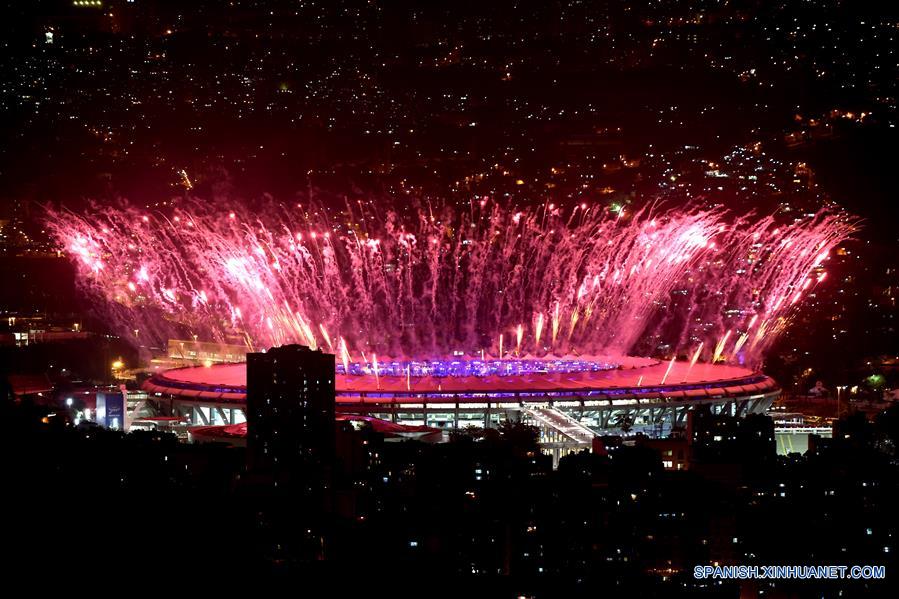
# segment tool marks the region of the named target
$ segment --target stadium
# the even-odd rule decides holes
[[[853,231],[853,222],[824,211],[787,222],[768,216],[737,216],[718,209],[645,207],[625,214],[584,203],[565,210],[551,202],[520,209],[483,199],[466,207],[422,204],[374,208],[361,202],[338,212],[316,204],[255,210],[235,202],[223,207],[189,201],[166,216],[132,207],[75,217],[67,212],[54,215],[48,226],[75,261],[83,288],[96,299],[111,327],[138,345],[155,350],[169,339],[169,363],[160,363],[143,385],[157,414],[185,418],[192,426],[238,426],[245,422],[246,370],[241,361],[245,352],[297,343],[336,354],[336,412],[396,425],[446,431],[518,421],[539,425],[547,449],[590,445],[597,434],[642,432],[660,438],[684,425],[689,411],[699,406],[737,416],[764,412],[779,392],[775,382],[757,370],[797,309],[826,279],[825,264],[832,250]],[[199,344],[223,345],[204,357]]]
[[[573,448],[590,444],[595,435],[630,430],[660,437],[685,424],[687,412],[698,406],[709,406],[713,412],[740,415],[765,412],[780,391],[774,380],[763,374],[737,365],[655,360],[631,357],[612,361],[606,358],[569,356],[560,358],[408,362],[386,359],[378,364],[338,365],[336,379],[336,411],[339,415],[372,418],[408,427],[425,427],[429,430],[448,431],[469,426],[492,427],[507,421],[525,421],[539,426],[545,448]],[[246,386],[245,362],[168,369],[149,378],[142,386],[160,410],[186,418],[193,425],[202,427],[239,425],[245,422]]]

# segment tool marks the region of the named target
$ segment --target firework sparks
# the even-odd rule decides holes
[[[717,363],[721,359],[725,345],[732,332],[731,330],[727,330],[726,332],[716,345],[712,357],[712,364]]]
[[[378,363],[377,359],[377,355],[373,353],[372,358],[372,367],[375,378],[376,383],[376,387],[379,391],[381,389]]]
[[[344,367],[344,374],[349,374],[349,369],[350,357],[346,342],[344,338],[340,336],[339,341],[339,351],[340,357]]]
[[[662,378],[659,385],[664,385],[673,367],[677,357],[673,357],[670,361]]]
[[[544,314],[541,312],[537,314],[535,321],[534,346],[535,351],[540,351],[540,342],[544,325]]]
[[[703,342],[700,342],[697,348],[693,354],[686,372],[682,382],[686,381],[688,377],[690,372],[700,357],[703,346]]]
[[[773,218],[731,218],[724,212],[698,209],[630,212],[626,218],[600,210],[580,210],[574,219],[560,208],[508,211],[490,201],[459,215],[447,207],[372,213],[348,204],[340,228],[321,206],[293,208],[270,206],[263,210],[188,201],[164,215],[128,208],[98,210],[86,215],[50,210],[47,227],[76,265],[80,283],[111,323],[126,333],[139,328],[143,343],[162,342],[187,330],[205,339],[261,347],[294,342],[336,350],[346,369],[351,347],[393,356],[448,356],[460,348],[470,355],[499,341],[499,358],[504,358],[503,333],[514,329],[517,355],[525,344],[539,354],[548,328],[551,354],[589,353],[619,355],[641,351],[643,340],[662,337],[676,351],[684,351],[698,339],[716,346],[711,361],[721,360],[732,325],[724,313],[731,308],[754,314],[733,350],[749,363],[757,362],[786,325],[789,315],[825,277],[824,266],[833,249],[851,234],[855,225],[841,215],[823,213],[778,226]],[[684,310],[665,310],[675,292],[686,298]],[[745,268],[747,255],[753,255],[752,268]],[[750,334],[758,317],[763,323]]]

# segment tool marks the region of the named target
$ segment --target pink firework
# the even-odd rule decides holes
[[[692,351],[699,339],[724,359],[758,360],[784,326],[785,319],[824,278],[823,267],[830,252],[854,230],[853,222],[842,215],[823,213],[783,226],[772,218],[731,218],[724,211],[692,209],[662,211],[647,209],[624,216],[599,210],[582,210],[572,219],[558,209],[510,210],[485,201],[464,212],[430,206],[380,212],[354,206],[333,212],[316,205],[287,207],[273,204],[255,212],[243,206],[189,202],[165,214],[128,207],[81,214],[50,210],[47,226],[77,266],[82,287],[98,301],[109,321],[123,332],[139,330],[142,343],[187,333],[222,342],[240,341],[252,349],[293,342],[337,350],[343,360],[366,351],[384,356],[433,357],[498,351],[498,339],[514,329],[517,354],[534,356],[586,353],[614,355],[653,351],[646,340],[663,338],[674,351]]]

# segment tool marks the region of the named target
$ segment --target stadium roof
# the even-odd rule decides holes
[[[599,399],[624,397],[637,398],[671,397],[698,398],[715,395],[739,395],[769,392],[777,388],[776,383],[767,376],[737,365],[698,363],[692,366],[686,362],[661,362],[637,359],[631,365],[609,370],[550,374],[534,373],[519,376],[413,377],[408,380],[404,377],[364,375],[360,376],[335,374],[335,383],[338,403],[399,402],[403,403],[451,401],[486,401],[490,398],[541,397],[580,396]],[[246,364],[238,363],[176,369],[152,376],[144,385],[146,391],[172,395],[187,399],[242,403],[246,401]]]

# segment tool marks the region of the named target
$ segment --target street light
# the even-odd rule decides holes
[[[849,387],[845,385],[842,386],[838,385],[836,387],[837,411],[836,417],[839,419],[841,410],[840,401],[840,392],[845,390]]]

